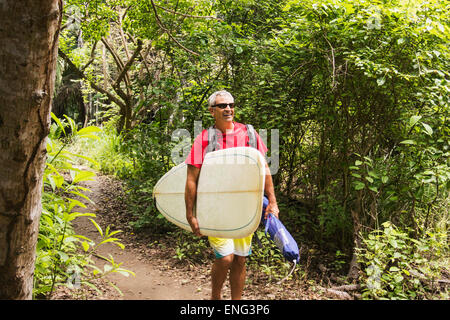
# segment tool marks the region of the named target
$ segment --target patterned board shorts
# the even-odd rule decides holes
[[[228,255],[233,254],[240,256],[249,256],[251,253],[251,244],[253,233],[245,238],[235,239],[226,239],[222,238],[208,237],[209,242],[215,254],[216,258],[220,259]]]

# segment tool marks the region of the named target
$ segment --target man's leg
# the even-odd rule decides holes
[[[212,276],[212,290],[211,299],[221,299],[221,291],[229,270],[231,269],[230,274],[230,283],[232,299],[241,299],[242,293],[244,287],[246,274],[245,261],[245,257],[251,253],[251,242],[253,233],[245,238],[239,239],[225,239],[209,237],[209,242],[215,253],[216,259],[212,267],[211,278]],[[237,254],[233,254],[234,251]]]
[[[217,258],[214,262],[212,266],[211,276],[212,282],[212,287],[211,300],[221,300],[221,293],[223,285],[227,277],[228,271],[233,263],[234,254],[231,254],[221,258]]]
[[[245,284],[246,272],[245,261],[245,257],[241,256],[235,255],[231,266],[230,275],[231,299],[234,300],[240,300],[242,296],[243,289]]]

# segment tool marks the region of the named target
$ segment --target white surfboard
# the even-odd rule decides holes
[[[195,212],[199,223],[200,231],[203,235],[224,238],[244,238],[256,230],[260,222],[262,210],[265,176],[265,159],[258,150],[250,147],[237,147],[210,152],[206,155],[200,172],[197,188],[197,198]],[[183,163],[173,168],[162,177],[154,187],[153,194],[157,208],[164,217],[179,227],[192,232],[191,228],[186,218],[185,200],[184,196],[187,173],[187,165]]]

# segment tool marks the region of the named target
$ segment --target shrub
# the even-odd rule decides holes
[[[108,262],[102,270],[95,266],[92,257],[98,255],[97,250],[102,244],[110,242],[114,243],[123,249],[123,245],[114,236],[121,231],[110,231],[109,227],[104,230],[92,219],[90,219],[100,234],[101,240],[97,243],[82,235],[77,235],[72,226],[72,221],[81,216],[95,217],[95,214],[78,212],[79,208],[86,208],[85,204],[75,198],[92,201],[83,193],[90,190],[79,185],[80,182],[91,180],[95,176],[94,172],[79,169],[73,166],[75,159],[82,159],[93,162],[93,160],[85,156],[66,151],[67,146],[73,141],[75,137],[84,138],[99,139],[93,134],[101,129],[94,127],[88,127],[78,130],[73,120],[66,116],[67,122],[62,122],[52,114],[55,121],[51,129],[47,146],[48,158],[44,172],[43,181],[44,189],[42,197],[42,212],[37,245],[34,280],[33,297],[38,298],[50,298],[57,286],[67,286],[71,288],[79,288],[83,283],[96,289],[93,280],[103,277],[112,272],[118,272],[126,276],[133,273],[128,270],[121,268],[121,264],[117,264],[111,256],[102,258]],[[65,180],[63,173],[70,175],[70,181]],[[70,134],[65,130],[65,126],[70,126]],[[111,283],[114,287],[121,291]]]
[[[423,237],[417,240],[410,237],[408,233],[398,228],[390,222],[384,222],[381,230],[376,230],[367,235],[363,240],[363,247],[358,253],[359,260],[362,265],[362,274],[360,279],[363,289],[363,299],[426,299],[436,297],[439,289],[435,280],[439,278],[445,269],[444,259],[448,259],[448,248],[446,235],[442,233],[433,233],[429,232]]]

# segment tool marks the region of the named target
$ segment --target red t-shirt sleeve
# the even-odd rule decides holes
[[[189,164],[194,166],[198,168],[201,168],[203,161],[204,156],[204,152],[208,143],[208,137],[207,130],[203,130],[201,134],[200,134],[195,138],[194,143],[193,143],[189,154],[185,161],[186,164]]]

